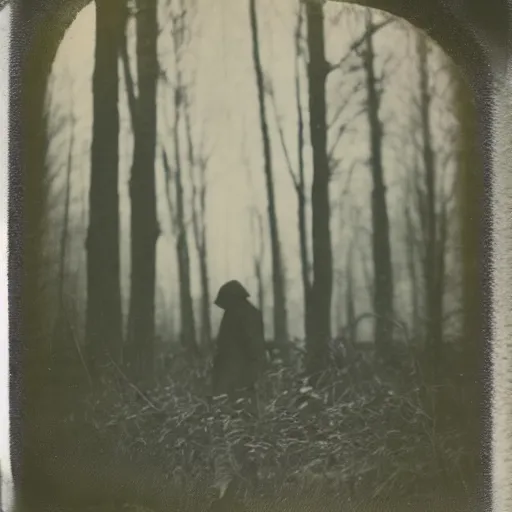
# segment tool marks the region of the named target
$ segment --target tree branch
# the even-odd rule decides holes
[[[122,63],[125,80],[128,99],[128,103],[132,126],[132,132],[135,133],[137,122],[137,101],[132,73],[131,74],[130,63],[127,46],[128,43],[126,31],[130,17],[130,13],[128,5],[124,5],[124,25],[122,39],[120,47],[120,55]]]
[[[342,103],[338,106],[335,113],[330,121],[328,125],[328,129],[332,128],[333,125],[338,121],[340,117],[346,109],[352,99],[359,91],[363,90],[363,85],[359,80],[351,89],[348,93],[344,95]]]
[[[396,21],[394,18],[388,18],[383,21],[379,23],[370,25],[370,27],[364,31],[364,33],[350,45],[348,52],[335,64],[329,64],[329,73],[344,66],[348,60],[354,53],[358,53],[361,46],[366,40],[369,37],[373,36],[380,30],[384,28],[388,25]]]
[[[132,128],[132,132],[134,133],[136,129],[137,123],[137,99],[135,93],[133,78],[131,73],[129,59],[126,42],[127,42],[126,35],[125,33],[123,42],[121,45],[121,58],[125,80],[128,99],[128,104],[130,113]]]
[[[165,149],[162,149],[162,158],[164,169],[165,177],[166,193],[166,197],[168,205],[170,215],[172,231],[175,235],[177,226],[177,221],[176,214],[171,195],[170,185],[173,180],[173,173],[170,166]]]

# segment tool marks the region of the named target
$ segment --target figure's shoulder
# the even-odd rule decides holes
[[[251,315],[255,318],[260,318],[262,317],[262,313],[261,312],[255,305],[248,301],[246,302],[247,306],[247,309]]]
[[[250,302],[246,301],[243,308],[243,315],[245,319],[254,322],[256,322],[262,319],[262,315],[259,309]]]

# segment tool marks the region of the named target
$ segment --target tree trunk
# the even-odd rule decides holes
[[[200,244],[201,250],[199,255],[200,259],[200,272],[202,295],[202,339],[203,343],[210,344],[212,340],[211,311],[211,297],[209,285],[208,256],[205,220],[204,218],[201,233]]]
[[[264,296],[264,292],[263,273],[261,261],[255,258],[254,267],[255,265],[255,272],[257,283],[257,299],[258,307],[264,316],[264,309],[265,305]]]
[[[66,266],[67,250],[69,234],[69,217],[72,169],[73,161],[74,137],[75,119],[71,112],[70,119],[70,138],[68,150],[64,204],[63,222],[60,240],[59,268],[58,279],[58,310],[53,335],[53,340],[50,340],[50,349],[52,357],[59,354],[64,348],[62,342],[69,337],[69,332],[66,332],[67,321],[66,317],[64,298],[64,284],[66,277]]]
[[[436,293],[437,300],[435,309],[433,311],[433,317],[434,325],[438,326],[438,331],[433,333],[439,336],[439,355],[442,356],[443,335],[443,331],[445,284],[446,272],[445,274],[446,260],[446,246],[448,231],[448,214],[444,203],[439,214],[438,227],[438,236],[436,246],[437,251],[435,255],[436,261],[436,273],[435,277]]]
[[[175,110],[174,140],[175,152],[175,174],[174,172],[176,195],[176,228],[177,232],[176,245],[179,272],[180,294],[181,330],[181,339],[182,345],[193,353],[198,352],[193,303],[191,291],[190,263],[187,230],[186,226],[185,215],[184,190],[182,181],[181,156],[179,134],[181,104],[182,100],[181,93],[182,95],[181,85],[178,85],[175,94],[174,106]]]
[[[201,299],[200,303],[201,313],[201,329],[200,340],[202,345],[206,346],[210,345],[212,339],[211,318],[211,305],[209,284],[208,261],[206,237],[206,180],[205,176],[206,164],[201,158],[197,159],[194,150],[194,146],[192,138],[192,129],[189,111],[188,100],[185,104],[184,113],[187,142],[189,167],[191,175],[193,191],[192,210],[192,217],[194,232],[194,236],[199,263],[199,271],[201,290]],[[195,176],[197,171],[199,171],[199,176]],[[195,182],[198,178],[199,183]]]
[[[118,57],[123,28],[120,0],[96,0],[96,37],[95,64],[93,78],[93,134],[91,150],[91,178],[89,198],[89,228],[87,238],[87,304],[86,337],[88,345],[88,357],[93,370],[109,358],[119,359],[122,342],[122,321],[120,283],[118,169],[119,149],[118,78]]]
[[[299,4],[299,10],[296,30],[295,35],[295,87],[297,118],[297,140],[298,162],[298,177],[296,189],[298,198],[299,245],[300,249],[301,273],[303,288],[304,316],[304,330],[306,339],[310,338],[310,308],[309,304],[311,291],[310,270],[307,230],[307,207],[305,181],[304,150],[304,122],[302,108],[299,65],[301,56],[301,50],[300,46],[303,18],[304,5],[301,0]]]
[[[171,175],[171,170],[164,151],[164,168],[166,172],[166,185],[167,197],[176,239],[176,248],[178,264],[181,331],[180,335],[182,346],[192,355],[198,355],[198,350],[194,310],[191,288],[190,263],[184,191],[182,172],[182,163],[180,140],[180,127],[183,105],[186,100],[186,86],[183,82],[182,59],[182,53],[186,43],[186,37],[188,33],[187,20],[187,13],[182,1],[178,3],[179,12],[171,12],[174,64],[175,70],[175,83],[173,87],[174,101],[174,124],[173,131],[174,153],[174,172],[173,176],[175,192],[175,204],[171,199],[169,190]]]
[[[210,346],[212,339],[211,314],[211,301],[209,285],[209,277],[207,259],[207,253],[206,240],[204,235],[202,232],[201,237],[200,245],[198,248],[200,277],[202,294],[201,295],[201,341],[203,345]]]
[[[322,4],[315,2],[306,2],[307,37],[309,58],[308,73],[311,142],[313,151],[312,224],[313,254],[313,281],[309,305],[311,314],[311,339],[307,340],[307,370],[310,375],[317,374],[324,369],[328,359],[328,346],[331,335],[332,264],[332,255],[330,225],[329,168],[327,150],[326,100],[325,88],[328,66],[325,58],[324,39],[324,20]]]
[[[349,339],[349,343],[353,345],[353,344],[357,343],[356,316],[356,311],[353,286],[354,279],[353,278],[353,264],[352,260],[353,250],[353,244],[351,244],[349,249],[347,265],[346,280],[346,321],[348,326],[348,330],[347,334]]]
[[[138,377],[152,376],[155,356],[155,285],[156,263],[156,244],[159,232],[156,207],[155,162],[157,117],[156,102],[158,65],[157,58],[157,0],[138,0],[136,24],[137,30],[137,53],[138,97],[136,101],[134,116],[134,153],[130,184],[131,210],[131,282],[127,347],[127,361]]]
[[[426,195],[424,216],[425,234],[425,246],[423,269],[426,295],[425,299],[426,311],[426,342],[434,365],[438,365],[441,354],[442,340],[442,307],[443,299],[439,294],[439,277],[437,239],[438,235],[436,205],[436,164],[432,144],[430,113],[431,109],[431,99],[428,66],[428,50],[426,37],[420,33],[417,37],[417,49],[420,98],[420,114],[422,141],[422,156],[424,172],[424,182]]]
[[[307,223],[306,215],[307,213],[307,205],[305,197],[304,182],[299,185],[301,188],[298,194],[299,243],[300,247],[301,273],[303,289],[304,315],[304,333],[307,340],[311,334],[311,309],[310,305],[311,299],[311,284],[309,276],[310,272],[310,266],[308,252]]]
[[[74,116],[71,117],[70,138],[68,153],[68,158],[66,172],[65,199],[64,200],[63,225],[61,233],[59,263],[59,300],[62,307],[64,289],[65,269],[69,231],[69,214],[70,202],[71,180],[74,143],[74,125],[75,127]]]
[[[373,35],[371,13],[367,12],[366,46],[364,56],[364,65],[366,72],[367,98],[367,111],[370,130],[370,159],[373,183],[372,198],[372,225],[373,229],[372,238],[374,281],[374,312],[376,316],[375,323],[375,340],[377,353],[381,358],[385,358],[393,337],[393,282],[390,241],[390,232],[382,156],[382,142],[383,134],[382,125],[379,117],[380,99],[380,93],[374,67],[374,60]]]
[[[263,222],[256,208],[253,212],[253,222],[251,222],[251,228],[253,240],[258,240],[258,246],[253,257],[254,265],[254,270],[257,283],[257,298],[258,306],[263,316],[264,316],[264,288],[263,269],[264,247],[264,235]]]
[[[414,236],[414,228],[409,205],[406,203],[404,214],[406,225],[405,241],[407,257],[407,263],[411,285],[411,302],[410,304],[412,309],[411,314],[411,330],[414,336],[419,335],[419,295],[420,291],[418,287],[418,283],[416,267],[416,256],[417,254]]]
[[[285,286],[277,218],[273,176],[270,140],[266,112],[263,73],[260,55],[258,33],[258,27],[255,0],[249,0],[251,33],[252,37],[253,63],[255,72],[258,95],[260,123],[263,147],[264,161],[264,170],[266,181],[268,204],[268,212],[272,260],[274,307],[274,335],[277,342],[285,344],[288,340],[287,312]]]
[[[211,304],[209,284],[208,259],[206,240],[204,210],[201,210],[201,220],[197,219],[197,212],[193,216],[195,234],[196,248],[198,254],[201,291],[201,332],[200,339],[202,345],[208,346],[212,340],[211,317]]]

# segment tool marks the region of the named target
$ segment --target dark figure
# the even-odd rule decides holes
[[[219,307],[225,311],[221,323],[217,340],[216,352],[213,363],[212,382],[214,395],[226,394],[234,405],[233,412],[236,416],[241,412],[250,416],[258,416],[257,385],[263,371],[266,358],[262,313],[248,301],[249,293],[237,280],[226,282],[219,290],[215,303]],[[240,477],[247,483],[257,484],[257,466],[244,439],[240,439],[233,448],[235,458],[240,466]],[[240,483],[237,476],[229,487],[236,494],[234,490]],[[226,506],[224,502],[227,498],[223,498],[219,506]],[[234,509],[230,502],[229,510]],[[240,403],[237,399],[243,399]]]
[[[263,321],[261,312],[247,300],[249,293],[238,281],[232,280],[223,285],[219,290],[215,303],[219,307],[225,311],[221,323],[218,336],[213,368],[212,382],[214,395],[226,394],[233,399],[245,396],[254,400],[257,383],[261,375],[266,357],[265,350]]]

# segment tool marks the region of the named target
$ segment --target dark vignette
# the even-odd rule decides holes
[[[21,132],[21,117],[20,113],[21,99],[21,65],[24,49],[23,44],[24,38],[16,36],[26,27],[19,20],[19,4],[11,6],[11,29],[9,78],[10,82],[9,95],[9,145],[8,162],[9,168],[8,187],[8,290],[9,312],[9,370],[10,386],[9,391],[10,413],[10,441],[11,469],[14,482],[20,481],[18,471],[21,464],[21,455],[22,391],[21,311],[21,289],[23,261],[23,247],[22,240],[23,220],[22,216],[23,208]]]
[[[491,395],[492,391],[491,342],[492,287],[491,278],[491,260],[492,182],[491,163],[493,142],[491,128],[493,103],[490,65],[488,57],[461,21],[478,27],[492,48],[500,53],[506,46],[508,32],[507,7],[504,0],[483,3],[479,0],[402,1],[384,0],[380,3],[376,0],[369,2],[406,19],[420,28],[426,29],[441,46],[458,61],[471,84],[476,104],[479,123],[478,129],[481,143],[480,150],[483,162],[483,188],[480,194],[482,218],[472,220],[480,235],[480,256],[482,335],[481,353],[482,394],[480,398],[482,414],[482,464],[485,475],[482,502],[490,505],[491,491]],[[9,199],[8,208],[9,230],[8,280],[10,356],[11,465],[16,487],[22,486],[23,430],[28,419],[24,414],[24,379],[23,370],[27,346],[22,334],[25,329],[22,310],[31,297],[30,289],[22,287],[26,264],[24,250],[25,210],[23,184],[23,174],[26,158],[22,150],[23,127],[22,112],[22,67],[30,50],[30,42],[35,28],[52,9],[61,9],[63,1],[45,0],[23,0],[12,4],[13,19],[10,62],[9,167]],[[455,10],[460,16],[453,16]]]

